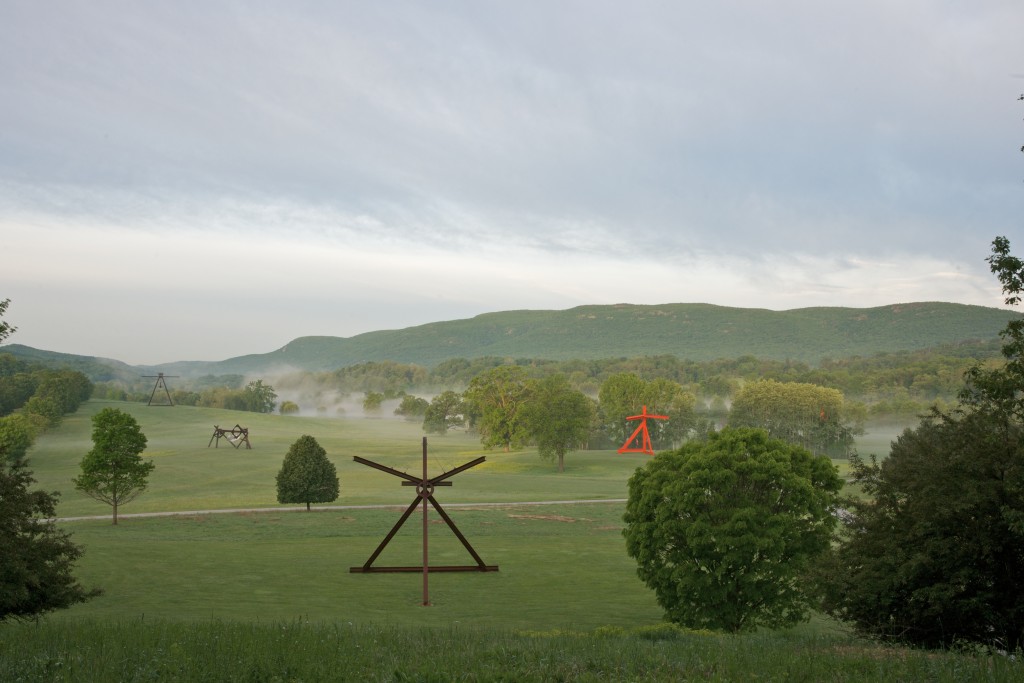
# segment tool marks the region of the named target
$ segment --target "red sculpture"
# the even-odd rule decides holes
[[[661,419],[666,420],[670,418],[665,415],[660,415],[648,414],[645,404],[640,415],[627,417],[628,421],[640,420],[640,424],[621,447],[616,451],[619,453],[645,453],[653,456],[654,452],[647,425],[647,419]],[[631,445],[636,439],[640,436],[641,444],[639,448]]]

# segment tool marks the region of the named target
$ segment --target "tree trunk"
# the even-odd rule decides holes
[[[117,515],[118,508],[116,500],[115,500],[112,505],[113,509],[113,525],[117,525],[118,524],[118,520]]]
[[[308,500],[306,503],[306,507],[307,511],[309,511],[311,510],[310,506],[310,502]]]
[[[559,453],[558,458],[558,470],[560,473],[564,472],[564,454]]]

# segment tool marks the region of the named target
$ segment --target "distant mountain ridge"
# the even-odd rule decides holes
[[[432,367],[451,358],[475,358],[487,356],[559,360],[671,355],[687,360],[700,361],[746,356],[817,364],[824,358],[840,358],[928,348],[996,337],[1010,319],[1020,319],[1024,314],[1004,309],[940,302],[921,302],[866,308],[820,307],[777,311],[698,304],[632,305],[588,305],[565,310],[519,310],[484,314],[468,319],[431,323],[398,330],[375,331],[347,338],[318,336],[300,337],[273,352],[241,356],[220,361],[187,361],[151,366],[130,366],[114,361],[40,351],[17,345],[0,347],[0,351],[39,359],[43,355],[104,364],[121,372],[148,373],[162,372],[187,377],[214,374],[269,374],[279,370],[327,371],[367,361],[392,361]]]

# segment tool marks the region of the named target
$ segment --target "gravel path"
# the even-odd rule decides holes
[[[188,516],[220,514],[283,512],[306,512],[305,506],[286,507],[240,508],[138,513],[118,513],[118,519],[156,517]],[[625,503],[627,499],[586,499],[580,500],[526,501],[521,502],[447,503],[441,506],[445,508],[505,507],[586,504],[615,503]],[[405,509],[407,504],[377,504],[373,505],[336,505],[311,507],[311,512],[322,511],[381,509]],[[67,522],[111,519],[111,514],[88,516],[64,517],[55,518],[57,522]]]

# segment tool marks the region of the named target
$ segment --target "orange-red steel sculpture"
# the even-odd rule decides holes
[[[657,415],[647,413],[647,408],[645,404],[642,409],[642,413],[638,415],[627,417],[628,421],[640,420],[640,424],[621,447],[618,449],[618,453],[642,453],[654,455],[654,451],[647,424],[647,419],[657,419],[666,420],[670,418],[665,415]],[[633,445],[639,435],[640,447]]]

